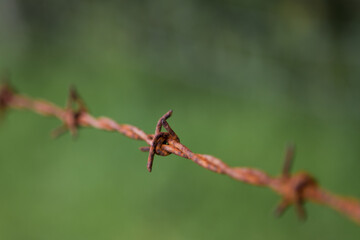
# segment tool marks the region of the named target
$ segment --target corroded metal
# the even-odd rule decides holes
[[[287,150],[284,164],[281,175],[273,177],[262,171],[257,169],[246,167],[230,167],[222,161],[214,156],[194,153],[188,148],[180,142],[179,138],[170,126],[167,121],[172,114],[171,110],[161,117],[156,125],[155,134],[147,134],[140,129],[134,126],[126,124],[120,124],[110,118],[104,117],[94,117],[90,115],[84,103],[75,90],[71,88],[67,106],[62,108],[43,100],[37,100],[15,93],[9,85],[2,85],[0,88],[0,111],[8,108],[19,109],[26,109],[45,116],[52,116],[61,120],[64,123],[55,135],[59,135],[68,129],[75,136],[79,127],[91,127],[107,131],[116,131],[130,138],[146,142],[148,146],[139,148],[143,151],[149,152],[147,167],[151,172],[155,155],[166,156],[170,154],[174,154],[191,160],[202,167],[214,172],[227,175],[233,179],[253,185],[258,186],[268,187],[282,196],[282,200],[274,213],[281,215],[289,206],[294,205],[301,220],[306,217],[304,206],[307,200],[324,205],[344,214],[359,224],[360,224],[360,204],[358,199],[339,196],[326,191],[320,187],[314,177],[305,172],[299,172],[292,175],[290,171],[294,154],[294,148],[290,146]],[[166,133],[161,131],[164,126]],[[77,108],[73,108],[75,104]]]

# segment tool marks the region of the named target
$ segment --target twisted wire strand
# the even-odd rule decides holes
[[[149,152],[147,168],[151,172],[155,155],[165,156],[172,154],[191,160],[200,166],[216,173],[227,175],[234,179],[251,185],[267,187],[279,194],[282,198],[275,212],[279,217],[289,206],[294,205],[300,219],[306,219],[306,214],[303,203],[310,201],[327,206],[347,216],[358,224],[360,224],[360,204],[359,200],[351,197],[344,197],[329,192],[321,188],[313,176],[306,172],[300,172],[292,174],[290,170],[292,164],[294,152],[294,148],[291,145],[287,150],[284,164],[282,174],[278,176],[271,176],[261,170],[248,167],[230,167],[221,160],[211,155],[193,153],[191,150],[181,143],[179,138],[169,125],[167,120],[172,114],[171,110],[160,118],[156,126],[155,134],[147,134],[137,127],[127,124],[120,124],[108,117],[95,117],[89,114],[84,103],[77,93],[74,88],[71,87],[67,106],[62,108],[48,101],[33,99],[24,95],[18,94],[7,84],[0,86],[0,110],[13,109],[26,109],[45,116],[51,116],[60,119],[64,124],[53,132],[53,136],[58,136],[68,130],[75,136],[79,127],[90,127],[102,130],[118,132],[132,139],[144,141],[148,146],[139,148],[142,151]],[[166,133],[161,131],[164,126]]]

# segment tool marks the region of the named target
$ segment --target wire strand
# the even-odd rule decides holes
[[[0,85],[0,110],[13,109],[24,109],[32,111],[41,115],[55,117],[62,121],[63,125],[52,133],[56,137],[68,130],[75,136],[79,127],[90,127],[101,130],[118,132],[132,139],[144,141],[148,146],[140,148],[140,151],[149,152],[147,168],[150,172],[153,166],[154,156],[157,155],[165,156],[172,154],[189,159],[204,168],[217,173],[226,175],[236,180],[249,184],[257,186],[267,187],[279,194],[283,198],[275,212],[277,215],[281,215],[289,206],[294,205],[300,219],[304,219],[306,215],[304,208],[304,202],[309,201],[327,206],[347,216],[358,224],[360,224],[360,204],[359,200],[351,197],[345,197],[334,194],[322,189],[313,176],[306,172],[290,173],[290,169],[293,161],[294,150],[293,146],[288,147],[281,176],[271,176],[261,170],[247,167],[230,167],[221,160],[211,155],[193,153],[191,150],[181,143],[179,138],[170,126],[167,121],[172,114],[171,110],[160,118],[156,126],[156,130],[154,134],[147,134],[137,127],[127,124],[120,124],[108,117],[95,117],[89,114],[83,101],[76,92],[74,88],[71,87],[67,106],[63,108],[44,100],[38,100],[16,93],[8,84]],[[161,131],[163,126],[166,131]]]

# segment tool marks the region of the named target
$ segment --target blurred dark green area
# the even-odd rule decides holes
[[[304,169],[312,173],[326,189],[360,198],[360,134],[360,2],[355,0],[281,1],[190,0],[174,1],[52,1],[0,0],[0,70],[6,74],[10,72],[12,85],[21,93],[49,100],[60,105],[65,105],[69,85],[75,85],[95,116],[107,115],[122,123],[130,123],[149,133],[153,133],[158,118],[171,108],[175,111],[169,122],[184,144],[195,152],[215,155],[231,165],[257,167],[273,175],[280,174],[285,144],[292,141],[298,146],[294,171]],[[52,141],[48,132],[60,124],[58,120],[39,116],[31,112],[10,110],[0,127],[0,239],[258,239],[360,239],[359,227],[331,209],[311,203],[307,204],[309,219],[304,223],[299,222],[292,208],[279,220],[271,214],[280,198],[268,190],[247,185],[202,169],[190,161],[174,156],[156,157],[152,174],[146,171],[147,155],[137,150],[143,144],[116,134],[90,129],[81,129],[79,138],[74,141],[67,135]]]

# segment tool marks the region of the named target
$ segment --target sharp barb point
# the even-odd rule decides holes
[[[287,200],[283,199],[278,205],[275,209],[274,213],[276,217],[281,217],[285,212],[288,208],[290,204],[289,203]]]
[[[283,168],[282,173],[284,177],[289,177],[291,170],[294,158],[295,150],[295,145],[293,144],[289,144],[286,149],[286,151]]]

